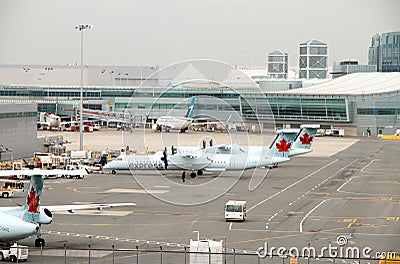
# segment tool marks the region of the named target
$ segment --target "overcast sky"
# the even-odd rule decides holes
[[[278,1],[264,0],[92,0],[0,0],[0,64],[69,64],[80,63],[80,34],[73,28],[80,23],[92,24],[93,28],[84,32],[84,50],[85,64],[92,65],[168,65],[182,60],[199,59],[213,59],[236,65],[264,67],[268,52],[278,49],[289,53],[289,65],[298,66],[298,44],[311,39],[317,39],[328,44],[329,64],[347,59],[355,59],[365,64],[368,57],[368,48],[375,33],[394,31],[400,31],[400,0],[282,0]]]

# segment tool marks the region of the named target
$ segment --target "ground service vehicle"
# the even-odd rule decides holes
[[[28,258],[28,247],[26,246],[19,245],[15,242],[11,247],[9,246],[1,246],[0,249],[0,261],[3,260],[9,260],[12,262],[17,262],[21,261],[26,262]]]
[[[241,201],[229,200],[225,205],[225,221],[234,220],[245,221],[246,215],[246,201]]]
[[[0,197],[5,198],[7,198],[13,195],[14,191],[14,190],[10,188],[6,188],[2,187],[0,189]]]

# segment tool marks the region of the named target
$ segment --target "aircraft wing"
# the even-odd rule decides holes
[[[41,205],[41,207],[45,208],[53,212],[67,211],[73,214],[75,210],[94,209],[101,210],[104,208],[113,208],[117,207],[134,206],[137,204],[133,203],[112,203],[110,204],[86,204],[64,205],[57,205],[51,206]],[[0,207],[0,212],[8,212],[18,210],[20,210],[21,206],[11,206],[9,207]]]
[[[43,170],[39,169],[27,170],[23,169],[25,170],[0,170],[0,177],[21,176],[25,176],[40,175],[45,176],[62,175],[73,176],[84,175],[88,175],[88,173],[85,169],[69,170],[56,169],[50,170]]]
[[[18,176],[27,176],[32,174],[29,174],[28,170],[0,170],[0,177],[6,177],[15,176],[13,175]]]
[[[222,154],[238,154],[247,152],[239,145],[237,144],[232,144],[230,145],[221,145],[215,146],[217,153]]]
[[[109,204],[86,204],[66,205],[44,206],[41,207],[46,208],[52,212],[63,211],[67,211],[73,214],[74,210],[93,209],[101,210],[104,208],[124,207],[127,206],[134,206],[137,204],[133,203],[111,203]]]

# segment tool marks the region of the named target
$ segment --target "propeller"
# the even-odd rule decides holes
[[[173,146],[171,146],[171,151],[172,155],[176,154],[177,152],[177,148],[176,148]]]
[[[168,166],[167,151],[166,147],[165,146],[163,153],[163,157],[162,155],[161,159],[164,163],[164,166],[166,170]]]

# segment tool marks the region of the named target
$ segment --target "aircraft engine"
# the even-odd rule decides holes
[[[51,211],[46,208],[42,209],[41,207],[39,216],[38,221],[39,224],[49,224],[51,223],[53,219],[53,215],[52,215]]]

